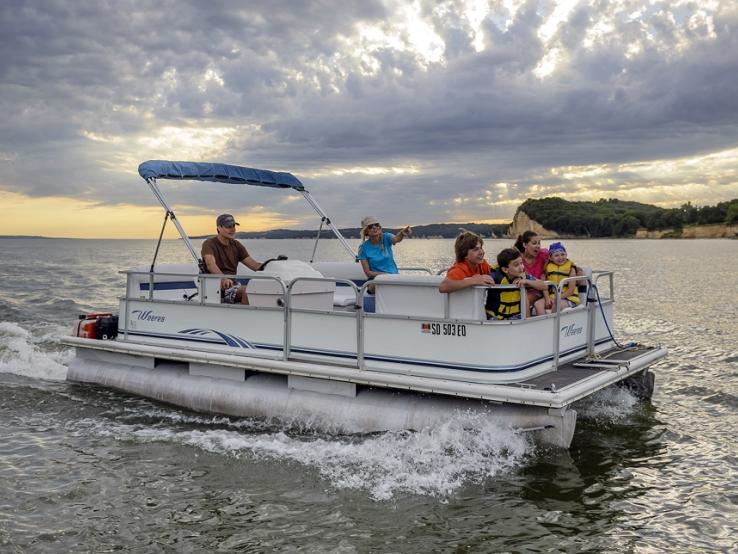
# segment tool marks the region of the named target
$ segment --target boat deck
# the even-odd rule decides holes
[[[560,365],[558,369],[521,382],[508,385],[543,391],[557,391],[573,386],[582,381],[591,379],[594,375],[616,371],[620,368],[629,366],[631,361],[646,353],[655,351],[657,347],[638,345],[629,345],[621,347],[615,347],[598,354],[595,358],[590,360],[580,359]]]

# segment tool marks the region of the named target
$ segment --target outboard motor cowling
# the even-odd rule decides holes
[[[118,322],[118,317],[109,312],[93,312],[86,314],[79,315],[79,320],[75,325],[73,331],[73,335],[81,338],[100,339],[111,339],[117,336]]]

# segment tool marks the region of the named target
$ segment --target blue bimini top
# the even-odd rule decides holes
[[[284,172],[277,172],[219,163],[209,163],[151,160],[139,164],[138,173],[146,180],[161,179],[196,180],[271,187],[276,188],[290,188],[300,191],[305,191],[304,186],[299,179],[290,173]]]

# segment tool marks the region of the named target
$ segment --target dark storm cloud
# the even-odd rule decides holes
[[[445,45],[442,62],[424,59],[418,52],[387,43],[367,47],[358,29],[364,24],[392,32],[404,3],[358,2],[144,2],[86,3],[59,0],[3,4],[0,8],[0,110],[0,188],[34,196],[63,195],[107,202],[152,203],[134,172],[139,161],[172,155],[170,146],[145,141],[164,127],[232,129],[220,146],[219,161],[294,171],[311,187],[329,212],[344,214],[349,225],[364,214],[384,212],[386,221],[437,222],[454,216],[459,197],[483,198],[494,183],[512,182],[521,202],[530,186],[539,186],[548,168],[565,165],[613,164],[694,155],[735,147],[738,143],[738,19],[730,2],[703,18],[696,3],[671,10],[667,3],[626,9],[602,0],[579,4],[546,40],[539,35],[553,8],[546,2],[526,1],[512,17],[497,5],[480,24],[485,49],[473,48],[474,32],[459,3],[424,3],[421,14]],[[242,203],[243,210],[261,203],[289,216],[305,212],[295,204],[262,191]],[[565,57],[552,74],[539,79],[535,69],[553,46]],[[190,204],[218,209],[210,188],[197,187],[187,199]],[[486,204],[465,205],[465,213],[485,217],[511,216]],[[551,190],[566,193],[567,182],[550,177]],[[401,168],[382,172],[345,171],[352,168]],[[593,30],[605,24],[609,31],[592,40]]]

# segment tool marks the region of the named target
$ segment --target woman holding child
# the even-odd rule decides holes
[[[549,259],[549,250],[541,247],[539,235],[530,229],[518,236],[514,247],[520,252],[524,269],[526,273],[538,279],[545,279],[545,267]],[[553,302],[546,290],[545,294],[540,291],[532,289],[528,289],[528,305],[534,305],[539,299],[544,298],[544,305],[546,309],[552,309]]]
[[[543,278],[545,271],[545,266],[549,258],[549,251],[545,248],[541,248],[541,240],[538,234],[532,230],[528,230],[518,236],[514,247],[521,253],[525,270],[529,274],[539,279]]]
[[[568,259],[564,245],[559,242],[553,243],[548,249],[541,248],[539,236],[531,229],[518,236],[515,247],[521,254],[524,268],[527,273],[538,279],[553,281],[558,284],[564,277],[583,275],[583,271]],[[562,292],[559,309],[578,306],[579,302],[578,294],[576,289],[577,283],[571,280]],[[542,291],[528,289],[528,301],[530,305],[535,305],[543,296],[544,306],[547,311],[553,309],[554,298],[550,291],[546,290]]]

